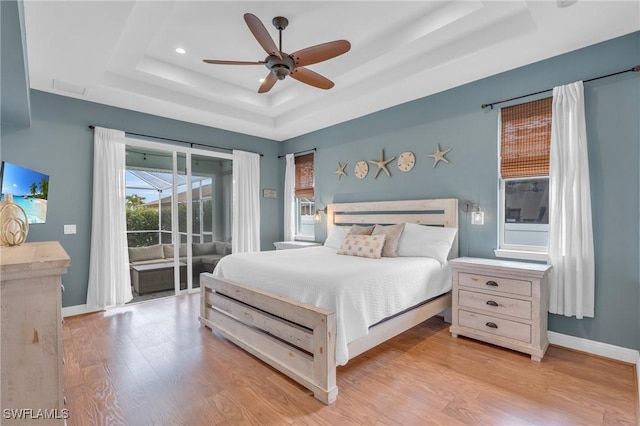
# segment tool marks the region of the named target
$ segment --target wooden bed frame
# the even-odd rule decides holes
[[[200,322],[312,391],[316,398],[326,404],[334,402],[337,396],[335,349],[336,321],[334,312],[283,297],[230,280],[214,278],[212,274],[202,273],[201,278],[201,307]],[[359,224],[379,224],[412,223],[458,228],[458,199],[436,199],[427,200],[394,201],[330,204],[327,208],[328,230],[334,225]],[[451,307],[451,293],[449,292],[371,327],[368,335],[348,344],[350,359],[407,330],[429,318]],[[449,258],[458,257],[458,240],[456,236]]]

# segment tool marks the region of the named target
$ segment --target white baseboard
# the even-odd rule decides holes
[[[562,334],[556,332],[548,331],[548,338],[550,343],[555,345],[564,347],[609,358],[620,361],[626,362],[635,365],[637,384],[638,407],[640,404],[640,351],[621,347],[604,343]]]
[[[548,331],[549,342],[552,344],[605,357],[632,364],[636,364],[640,362],[639,358],[640,354],[638,350],[635,350],[613,345],[567,335],[555,332]]]
[[[96,312],[102,311],[104,309],[89,309],[86,304],[78,305],[66,307],[62,307],[62,316],[67,317],[86,314]]]

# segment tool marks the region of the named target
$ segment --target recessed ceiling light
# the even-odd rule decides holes
[[[175,51],[180,54],[185,54],[186,52],[186,50],[182,48],[176,48]]]

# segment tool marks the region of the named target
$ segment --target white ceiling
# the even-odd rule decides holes
[[[25,12],[30,83],[34,89],[276,140],[287,139],[595,43],[640,30],[640,1],[578,1],[560,8],[557,1],[321,1],[225,1],[26,1]],[[269,73],[265,66],[231,66],[203,64],[202,59],[261,61],[267,56],[244,23],[243,13],[250,12],[259,17],[276,42],[278,35],[270,20],[279,15],[289,18],[289,26],[283,33],[283,51],[290,52],[340,38],[351,41],[351,51],[331,60],[307,67],[335,81],[335,87],[327,91],[314,88],[287,77],[266,94],[258,94],[259,80]],[[183,56],[174,52],[178,46],[188,51]]]

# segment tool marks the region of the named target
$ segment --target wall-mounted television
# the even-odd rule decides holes
[[[29,224],[40,223],[45,223],[46,217],[48,199],[49,177],[48,175],[11,163],[3,161],[1,166],[0,177],[0,186],[1,190],[0,199],[4,200],[5,194],[12,193],[14,202],[24,209],[27,215]]]

